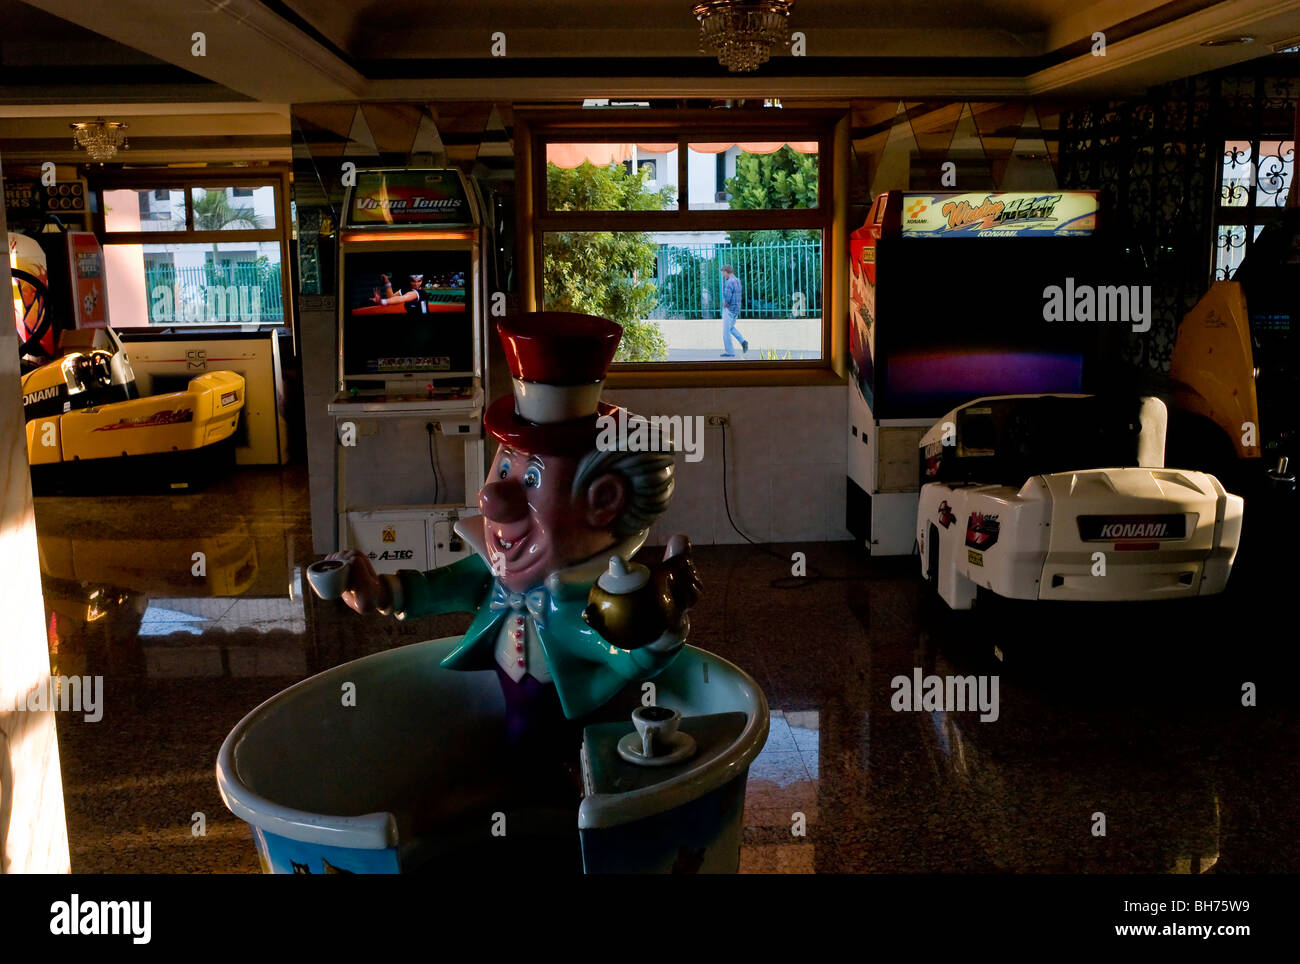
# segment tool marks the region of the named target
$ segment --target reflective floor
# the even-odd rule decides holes
[[[1055,606],[990,602],[970,614],[941,612],[923,591],[913,559],[868,560],[850,543],[775,547],[697,547],[705,598],[692,615],[692,643],[736,662],[760,682],[774,711],[769,741],[750,771],[741,866],[747,872],[1240,872],[1300,870],[1300,784],[1293,562],[1274,566],[1268,547],[1244,551],[1227,594],[1219,598],[1154,605]],[[368,617],[302,595],[294,573],[313,559],[304,471],[243,471],[207,492],[184,496],[37,499],[37,523],[54,674],[105,677],[101,721],[57,713],[73,872],[258,872],[249,830],[220,802],[212,769],[221,741],[244,713],[293,682],[344,661],[402,644],[462,632],[469,615],[406,622]],[[897,677],[975,675],[998,699],[985,710],[899,709]],[[814,579],[789,589],[790,553],[804,552]]]

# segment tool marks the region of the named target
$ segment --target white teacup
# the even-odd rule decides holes
[[[343,560],[335,559],[324,559],[311,564],[306,571],[308,581],[315,593],[323,600],[337,600],[349,586],[351,564]]]
[[[674,749],[674,742],[681,720],[681,715],[678,711],[659,706],[637,707],[632,714],[633,723],[642,741],[642,756],[647,759],[670,752]]]

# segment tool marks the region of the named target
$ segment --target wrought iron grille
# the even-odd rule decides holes
[[[1231,280],[1262,228],[1285,207],[1291,186],[1295,156],[1295,144],[1292,138],[1274,137],[1224,141],[1219,177],[1219,189],[1214,216],[1214,280]]]
[[[1063,187],[1100,190],[1103,198],[1104,231],[1121,240],[1153,289],[1153,323],[1149,333],[1128,337],[1129,360],[1150,370],[1167,371],[1177,325],[1213,280],[1232,276],[1261,227],[1286,204],[1294,165],[1293,135],[1300,88],[1300,55],[1280,54],[1214,73],[1201,75],[1154,88],[1138,98],[1089,104],[1064,113],[1061,124],[1060,168]]]
[[[1144,97],[1128,101],[1091,104],[1066,113],[1062,118],[1060,163],[1063,187],[1101,191],[1104,219],[1099,226],[1113,239],[1123,239],[1125,255],[1152,287],[1152,325],[1149,333],[1129,335],[1125,344],[1129,362],[1153,370],[1167,370],[1178,323],[1204,291],[1209,259],[1203,239],[1208,236],[1211,180],[1209,119],[1213,85],[1209,77],[1196,77],[1150,90]]]

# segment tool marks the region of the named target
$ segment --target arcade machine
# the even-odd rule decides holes
[[[93,235],[70,231],[65,235],[41,235],[60,242],[52,248],[24,235],[9,234],[15,324],[20,344],[24,416],[33,489],[39,493],[61,489],[93,491],[100,487],[125,483],[131,488],[190,489],[218,476],[224,468],[244,404],[245,380],[231,373],[215,372],[187,380],[177,391],[141,397],[127,353],[106,321],[102,284],[102,255]],[[64,336],[73,321],[103,325],[83,351],[73,350]],[[52,279],[64,266],[48,255],[66,244],[68,283],[62,302]]]
[[[432,569],[464,557],[469,551],[451,529],[483,484],[485,462],[482,422],[484,399],[485,278],[483,260],[489,248],[484,230],[484,209],[474,184],[458,170],[375,169],[359,171],[345,198],[338,259],[339,352],[338,394],[329,406],[340,440],[336,467],[337,545],[364,550],[380,573],[402,568]],[[401,420],[402,449],[430,452],[433,502],[419,505],[373,505],[354,493],[352,462],[392,463],[394,452],[377,450],[375,420]],[[438,473],[438,436],[464,443],[463,489]]]
[[[57,357],[64,332],[72,329],[105,328],[108,320],[102,248],[93,232],[66,229],[56,216],[49,215],[46,230],[30,233],[9,232],[8,241],[16,321],[20,343],[20,357],[30,359],[27,365]]]
[[[237,373],[220,371],[208,372],[188,380],[182,390],[141,397],[127,355],[111,328],[106,333],[114,350],[71,351],[26,373],[21,379],[29,461],[34,492],[66,488],[79,491],[100,491],[107,486],[170,490],[195,488],[219,476],[233,461],[233,441],[245,400],[245,382]]]
[[[12,289],[11,296],[19,345],[20,359],[24,359],[24,370],[40,360],[54,358],[59,332],[55,313],[50,302],[50,283],[48,259],[44,250],[34,239],[24,234],[9,232],[7,236]]]
[[[1247,493],[1263,488],[1290,493],[1295,491],[1294,461],[1300,376],[1293,326],[1300,289],[1300,209],[1287,209],[1278,221],[1265,226],[1231,281],[1215,281],[1179,327],[1171,359],[1170,376],[1174,383],[1170,445],[1184,462],[1232,479]]]
[[[1115,262],[1106,263],[1096,231],[1098,202],[1095,192],[941,194],[889,191],[876,197],[864,226],[851,234],[849,435],[848,441],[846,527],[876,555],[899,555],[914,552],[919,482],[918,445],[922,435],[948,410],[980,396],[1039,393],[1081,393],[1105,382],[1109,340],[1127,329],[1123,324],[1047,321],[1046,287],[1115,282]]]
[[[951,609],[970,609],[981,587],[1010,600],[1141,601],[1213,595],[1225,590],[1240,543],[1244,499],[1228,492],[1213,475],[1165,464],[1167,411],[1160,398],[1046,394],[979,398],[947,413],[922,439],[923,480],[916,523],[922,574]]]
[[[1300,368],[1294,331],[1300,263],[1300,209],[1285,209],[1278,220],[1265,226],[1231,280],[1215,281],[1179,326],[1171,357],[1170,459],[1217,475],[1230,490],[1242,493],[1253,507],[1242,533],[1241,564],[1248,584],[1265,593],[1290,591],[1290,567],[1278,562],[1290,558],[1300,530],[1296,509],[1296,440]]]

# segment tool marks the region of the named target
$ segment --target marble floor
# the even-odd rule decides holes
[[[925,593],[912,559],[870,560],[849,543],[696,548],[706,596],[692,615],[692,643],[730,659],[756,677],[772,707],[771,736],[749,773],[741,870],[759,873],[959,872],[1243,872],[1300,870],[1300,769],[1291,573],[1266,546],[1243,554],[1228,593],[1219,598],[1155,605],[1056,606],[989,602],[973,613],[943,613]],[[73,872],[258,872],[249,830],[220,802],[214,778],[216,752],[229,729],[252,707],[297,680],[352,658],[465,629],[467,615],[398,623],[304,597],[293,573],[313,560],[304,471],[244,470],[206,492],[182,496],[38,498],[36,511],[53,672],[106,678],[101,721],[57,713]],[[896,710],[894,679],[917,672],[942,676],[973,674],[998,679],[998,719],[981,721],[979,711]],[[805,552],[812,578],[791,586],[789,560],[792,551]],[[1242,706],[1247,683],[1256,687],[1256,706]]]

